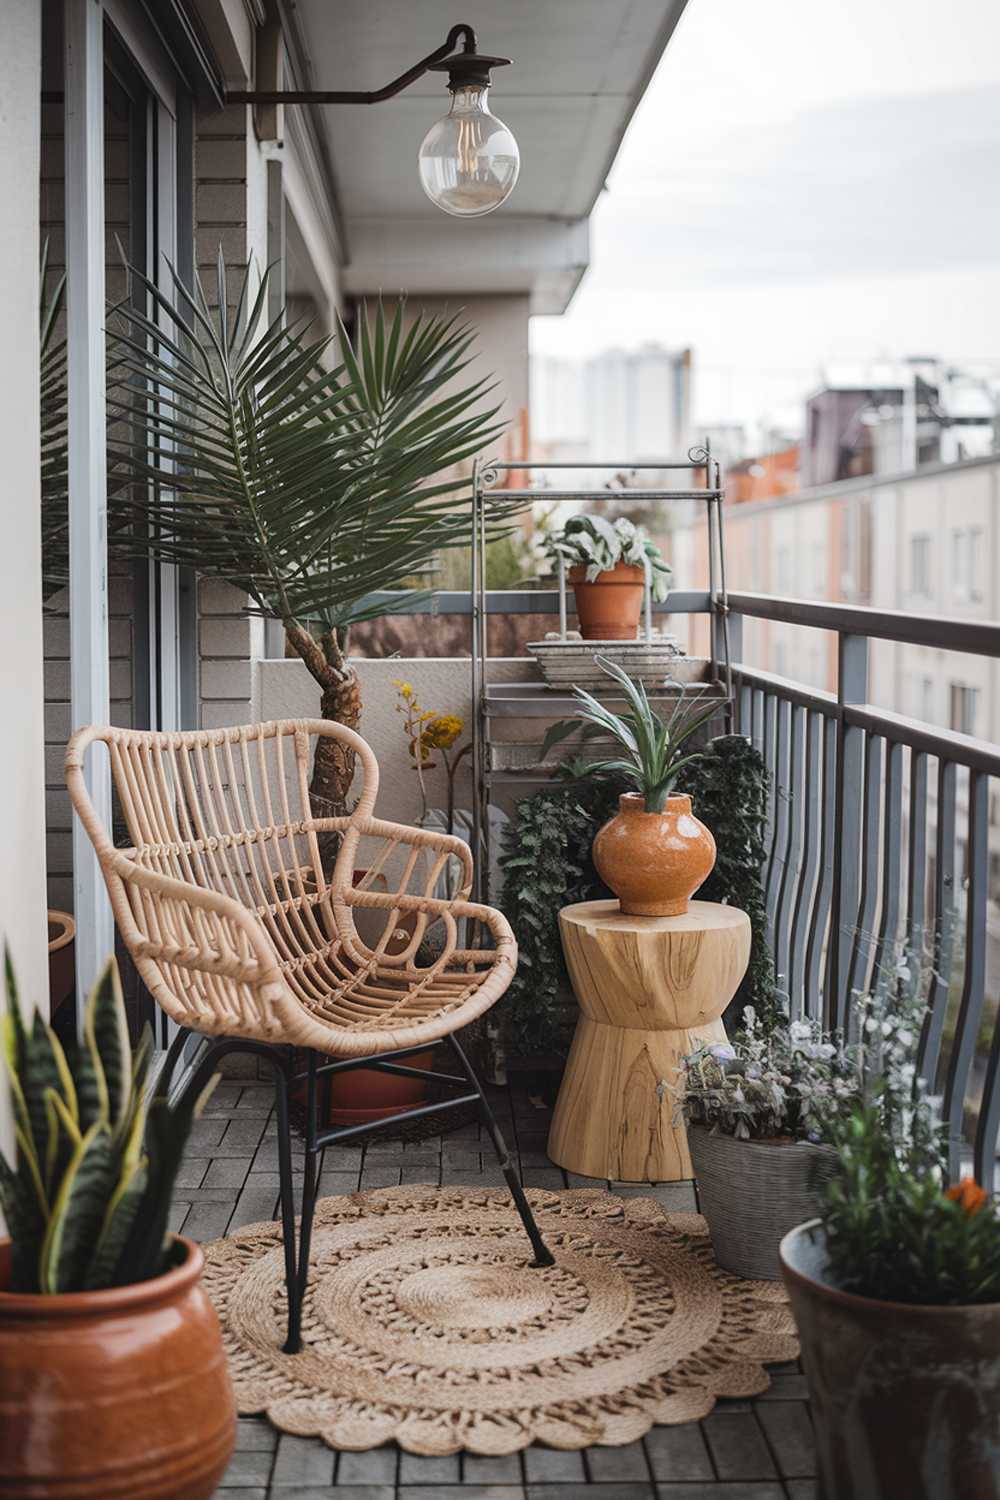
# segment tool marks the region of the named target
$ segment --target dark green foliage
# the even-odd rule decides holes
[[[2,1051],[11,1091],[16,1153],[14,1168],[0,1156],[0,1203],[12,1241],[11,1292],[51,1294],[131,1284],[161,1274],[169,1259],[166,1223],[174,1181],[194,1115],[207,1095],[171,1108],[161,1091],[147,1100],[146,1081],[152,1045],[148,1032],[132,1055],[117,968],[111,960],[87,1001],[83,1043],[67,1057],[55,1033],[36,1011],[30,1031],[24,1028],[9,956],[6,968],[7,1006],[2,1018]]]
[[[947,1194],[942,1191],[938,1152],[917,1111],[909,1142],[901,1149],[875,1105],[859,1106],[833,1141],[839,1150],[841,1171],[824,1189],[823,1217],[831,1281],[846,1291],[886,1301],[925,1305],[964,1305],[1000,1302],[1000,1216],[986,1193],[968,1180]]]
[[[510,1048],[515,1055],[566,1050],[566,1039],[560,1024],[561,1001],[570,993],[558,929],[558,912],[564,905],[610,895],[595,872],[590,853],[594,835],[615,810],[625,781],[609,775],[583,775],[583,763],[573,759],[562,766],[560,781],[521,801],[503,835],[500,862],[504,875],[501,902],[519,944],[519,967],[504,1004]],[[774,997],[774,968],[766,942],[766,920],[761,873],[764,854],[762,830],[767,798],[767,774],[761,756],[740,736],[723,736],[712,740],[700,758],[686,766],[678,789],[692,794],[697,813],[715,835],[719,855],[715,871],[698,894],[706,900],[727,901],[748,911],[754,932],[749,970],[733,1006],[752,1004],[766,1026],[780,1010]]]
[[[748,971],[726,1013],[727,1026],[736,1023],[746,1005],[752,1005],[765,1029],[783,1020],[783,1009],[775,994],[774,962],[766,940],[767,915],[761,874],[766,854],[763,838],[769,791],[769,775],[760,753],[742,735],[723,735],[712,740],[706,754],[684,767],[677,789],[690,794],[696,815],[711,829],[717,845],[717,864],[698,893],[699,900],[726,902],[748,912],[753,935]]]
[[[560,1002],[569,991],[558,926],[558,911],[567,904],[610,895],[593,868],[590,850],[594,833],[614,811],[620,787],[601,778],[550,787],[520,802],[516,814],[504,830],[500,863],[505,875],[500,903],[512,924],[519,944],[518,968],[507,994],[504,1010],[511,1050],[517,1055],[566,1051],[566,1040],[560,1022]]]

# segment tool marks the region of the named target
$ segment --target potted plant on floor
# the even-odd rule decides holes
[[[667,598],[672,569],[656,546],[626,517],[612,522],[597,514],[581,514],[569,519],[562,531],[546,536],[545,551],[552,563],[564,562],[568,567],[568,578],[573,587],[581,635],[584,640],[634,640],[637,636],[645,582],[647,560],[650,568],[653,597],[660,602]]]
[[[782,1271],[799,1333],[816,1430],[821,1493],[828,1500],[993,1500],[1000,1492],[1000,1216],[990,1196],[969,1178],[944,1191],[940,1137],[927,1122],[928,1103],[918,1098],[910,1104],[908,1121],[894,1120],[882,1101],[860,1102],[836,1132],[841,1170],[824,1190],[819,1217],[791,1231],[781,1244]]]
[[[718,710],[717,701],[706,706],[698,693],[689,698],[681,688],[672,714],[664,721],[652,706],[644,688],[616,664],[599,657],[594,658],[618,685],[632,711],[619,716],[581,688],[573,689],[580,706],[577,718],[555,723],[547,733],[540,755],[543,761],[551,746],[582,728],[586,737],[612,738],[625,753],[619,758],[580,765],[584,775],[616,774],[637,789],[620,795],[618,813],[602,826],[594,840],[592,854],[597,873],[619,899],[622,912],[630,915],[671,916],[686,913],[690,898],[713,869],[717,849],[711,833],[693,814],[689,795],[671,793],[681,771],[694,757],[681,753],[687,742]]]
[[[116,966],[110,962],[87,1002],[82,1043],[70,1058],[37,1010],[29,1028],[22,1018],[9,961],[2,1045],[10,1089],[16,1148],[13,1167],[0,1155],[0,1201],[10,1237],[0,1244],[0,1495],[47,1500],[209,1500],[226,1468],[235,1442],[235,1408],[216,1315],[199,1283],[204,1260],[197,1244],[166,1232],[172,1189],[197,1104],[186,1099],[174,1108],[160,1089],[147,1090],[151,1037],[132,1053]]]
[[[745,1008],[742,1029],[731,1043],[702,1044],[684,1059],[681,1080],[674,1085],[682,1105],[701,1212],[707,1221],[718,1265],[737,1275],[758,1279],[779,1278],[778,1245],[788,1229],[816,1213],[819,1183],[836,1169],[836,1153],[820,1139],[823,1118],[857,1093],[856,1066],[845,1046],[823,1035],[815,1023],[780,1020],[770,1028],[760,1025],[753,1007]]]

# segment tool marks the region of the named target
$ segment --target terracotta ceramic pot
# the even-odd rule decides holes
[[[986,1500],[996,1500],[1000,1492],[1000,1303],[971,1306],[928,1306],[886,1302],[842,1291],[828,1277],[825,1240],[817,1219],[794,1228],[780,1243],[782,1271],[799,1333],[802,1358],[811,1393],[822,1500]]]
[[[711,872],[717,856],[713,834],[692,814],[689,795],[670,795],[661,813],[647,813],[642,795],[628,792],[619,798],[619,812],[600,829],[593,843],[593,860],[600,876],[619,899],[622,912],[628,915],[667,916],[683,915],[688,909],[689,900]]]
[[[47,912],[48,926],[48,952],[50,1016],[54,1016],[65,1001],[73,991],[75,983],[75,921],[69,913],[51,909]]]
[[[586,582],[586,567],[582,565],[571,566],[567,576],[573,587],[581,637],[586,640],[635,640],[638,635],[638,627],[644,592],[644,568],[619,562],[615,567],[602,573],[592,582]]]
[[[200,1249],[191,1240],[176,1240],[179,1263],[163,1275],[132,1286],[93,1292],[50,1296],[13,1294],[0,1290],[0,1497],[4,1500],[178,1500],[209,1500],[226,1470],[235,1443],[235,1405],[216,1315],[199,1282],[204,1262]],[[8,1285],[10,1245],[0,1241],[0,1288]]]

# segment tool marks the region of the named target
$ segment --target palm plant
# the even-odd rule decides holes
[[[499,434],[495,408],[481,409],[490,382],[467,377],[474,333],[454,317],[417,315],[406,327],[403,308],[361,310],[354,344],[341,326],[338,338],[308,342],[308,330],[267,319],[267,276],[253,293],[249,267],[230,306],[227,271],[219,253],[217,306],[212,306],[199,279],[191,292],[174,275],[172,298],[135,271],[151,312],[121,307],[111,345],[109,419],[130,424],[122,440],[111,427],[113,546],[193,568],[244,590],[259,613],[281,620],[290,643],[321,688],[321,715],[353,727],[362,712],[357,676],[347,660],[348,632],[358,622],[407,607],[407,600],[372,603],[373,591],[401,589],[432,568],[441,550],[469,543],[468,481],[457,468]],[[326,813],[344,810],[353,774],[353,754],[333,739],[323,737],[316,748],[311,794]],[[487,517],[492,524],[511,515],[514,505],[492,500]]]
[[[652,707],[642,681],[635,682],[619,664],[597,655],[596,662],[618,683],[632,710],[619,716],[579,686],[573,689],[581,709],[576,717],[556,723],[548,731],[541,751],[543,760],[551,747],[583,727],[584,738],[613,737],[625,751],[624,757],[593,762],[577,762],[579,775],[619,775],[644,797],[646,813],[661,813],[682,769],[701,757],[698,753],[683,755],[682,748],[695,732],[718,711],[717,700],[706,707],[698,694],[693,701],[687,699],[682,687],[670,716],[665,721]]]

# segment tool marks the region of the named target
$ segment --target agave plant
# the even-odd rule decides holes
[[[135,1052],[131,1049],[117,967],[111,959],[86,1004],[82,1041],[69,1058],[50,1026],[36,1010],[30,1028],[23,1023],[9,953],[6,962],[7,1009],[2,1022],[2,1045],[13,1105],[16,1157],[13,1168],[0,1154],[0,1202],[11,1239],[11,1274],[7,1291],[53,1294],[133,1284],[160,1274],[170,1261],[166,1224],[174,1183],[191,1126],[212,1085],[197,1099],[171,1107],[162,1087],[147,1091],[152,1036],[147,1030]]]
[[[441,550],[469,544],[468,479],[458,467],[498,436],[497,407],[482,407],[491,389],[488,380],[468,378],[474,333],[454,317],[416,315],[408,324],[401,303],[389,318],[380,302],[373,314],[361,309],[354,344],[341,325],[338,338],[309,342],[309,329],[267,320],[267,275],[254,293],[250,268],[231,298],[226,265],[219,254],[217,307],[212,305],[199,279],[192,292],[174,275],[172,298],[137,272],[131,273],[145,291],[151,314],[121,307],[112,343],[109,407],[113,480],[112,528],[116,547],[195,568],[199,573],[228,581],[249,595],[257,612],[282,620],[288,640],[321,687],[321,715],[354,727],[362,707],[356,675],[346,657],[352,624],[408,606],[371,602],[373,591],[402,589],[433,567]],[[343,811],[353,774],[353,755],[331,738],[322,738],[317,748],[311,795],[329,812]],[[493,499],[487,511],[490,524],[510,516],[517,505]]]
[[[580,565],[586,568],[586,582],[593,582],[604,572],[609,571],[620,563],[643,567],[647,558],[650,564],[653,597],[661,602],[667,598],[672,569],[656,546],[641,529],[623,516],[612,522],[597,514],[582,514],[570,518],[561,532],[551,533],[545,540],[545,550],[552,562],[562,560],[569,566]]]
[[[680,684],[677,702],[666,721],[652,707],[642,682],[635,682],[619,664],[597,655],[594,659],[619,685],[632,710],[624,715],[616,714],[579,686],[573,689],[581,709],[576,717],[552,725],[543,741],[542,759],[554,745],[582,728],[586,738],[610,736],[624,748],[624,757],[594,762],[578,762],[580,775],[617,774],[644,796],[646,812],[661,812],[683,767],[700,758],[698,753],[685,755],[680,752],[692,735],[718,711],[717,701],[705,706],[700,691],[688,698]]]

